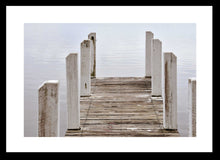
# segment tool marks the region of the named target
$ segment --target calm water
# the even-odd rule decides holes
[[[96,32],[97,36],[97,77],[118,77],[135,76],[140,77],[144,76],[145,38],[145,31],[149,30],[154,33],[154,38],[159,38],[162,42],[163,52],[171,51],[177,56],[178,60],[177,72],[178,88],[178,129],[182,136],[187,136],[188,126],[187,106],[188,78],[196,76],[196,28],[195,24],[24,24],[24,109],[24,136],[30,137],[37,136],[37,124],[38,102],[38,87],[46,80],[59,80],[60,82],[60,136],[64,136],[67,125],[66,87],[66,79],[65,58],[69,53],[80,52],[80,43],[85,39],[87,39],[90,32]]]

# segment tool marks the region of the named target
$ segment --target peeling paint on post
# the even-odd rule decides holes
[[[38,136],[41,137],[58,137],[59,135],[59,112],[58,97],[59,81],[57,80],[48,80],[50,81],[46,81],[39,87],[38,92],[38,106],[39,104],[38,113]]]
[[[67,89],[67,99],[68,117],[68,129],[80,129],[80,89],[79,72],[78,53],[70,53],[66,58],[66,71]]]
[[[161,97],[162,93],[162,62],[161,58],[162,52],[162,44],[160,40],[158,39],[153,39],[153,52],[151,56],[151,66],[152,84],[152,97]]]
[[[177,129],[177,58],[173,53],[169,52],[165,53],[164,54],[164,62],[165,66],[164,70],[164,74],[165,84],[164,82],[165,88],[165,97],[163,111],[163,120],[164,128],[167,129]]]
[[[91,32],[88,36],[88,40],[89,38],[92,42],[91,43],[91,78],[95,78],[96,76],[96,34],[95,32]]]
[[[196,78],[192,78],[188,79],[188,98],[189,114],[189,137],[195,137],[196,135]]]
[[[80,95],[83,96],[90,96],[91,86],[91,81],[90,74],[91,68],[90,70],[91,66],[91,45],[92,41],[88,40],[84,40],[81,44],[81,75],[80,84],[81,82]]]
[[[149,31],[146,31],[145,48],[145,77],[151,77],[151,61],[152,49],[152,45],[153,33]]]

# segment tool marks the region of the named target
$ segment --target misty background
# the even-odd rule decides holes
[[[154,38],[162,40],[162,52],[173,52],[177,57],[177,77],[178,129],[182,136],[188,136],[188,126],[188,78],[192,77],[196,77],[196,24],[192,23],[119,23],[25,23],[24,26],[24,137],[33,137],[37,136],[38,98],[38,87],[46,80],[59,80],[60,84],[59,88],[60,122],[60,136],[64,136],[67,126],[66,84],[66,72],[65,57],[70,53],[80,53],[80,44],[83,40],[88,39],[89,32],[96,32],[96,77],[143,77],[145,73],[145,32],[150,31],[154,33]]]

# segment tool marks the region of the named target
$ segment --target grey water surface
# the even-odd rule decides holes
[[[162,41],[162,52],[173,52],[177,57],[178,112],[178,130],[182,136],[188,136],[188,106],[187,102],[188,90],[188,78],[192,77],[196,77],[196,25],[192,23],[180,23],[176,24],[172,23],[91,23],[32,23],[25,23],[24,26],[24,137],[33,137],[37,136],[38,98],[38,87],[46,80],[59,80],[60,84],[59,88],[60,108],[60,136],[64,136],[67,126],[66,86],[66,78],[65,57],[70,53],[80,53],[80,44],[83,40],[88,39],[89,32],[96,32],[97,36],[96,66],[97,72],[97,77],[143,77],[145,72],[145,31],[153,31],[154,37]]]

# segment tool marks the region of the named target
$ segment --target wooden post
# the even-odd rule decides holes
[[[146,78],[151,77],[151,59],[152,49],[152,45],[153,33],[149,31],[146,31],[146,35],[145,39],[146,37],[145,44],[145,76]]]
[[[38,106],[39,104],[38,111],[38,136],[41,137],[55,137],[59,136],[59,115],[58,96],[58,91],[59,81],[57,80],[48,80],[50,81],[46,81],[39,87],[38,92]]]
[[[96,76],[96,34],[97,33],[93,32],[88,35],[88,40],[89,38],[92,42],[91,43],[91,78],[95,78]]]
[[[163,110],[164,110],[163,119],[164,128],[167,129],[177,129],[177,58],[173,53],[169,52],[165,53],[164,54],[164,76],[165,84],[164,82],[165,88],[165,100]]]
[[[160,40],[158,39],[153,39],[153,52],[151,56],[151,66],[152,84],[152,97],[161,97],[162,93],[162,62],[161,58],[162,54],[162,44]]]
[[[79,72],[78,53],[70,53],[66,58],[66,71],[67,89],[67,99],[68,117],[68,129],[80,129],[80,93]]]
[[[90,96],[91,86],[91,80],[90,75],[91,71],[90,67],[91,69],[91,41],[89,40],[84,40],[81,44],[81,49],[80,47],[81,51],[81,81],[80,79],[81,83],[80,94],[82,96]]]
[[[189,113],[189,136],[191,137],[195,137],[196,135],[196,80],[195,78],[192,78],[188,79],[188,97]]]

